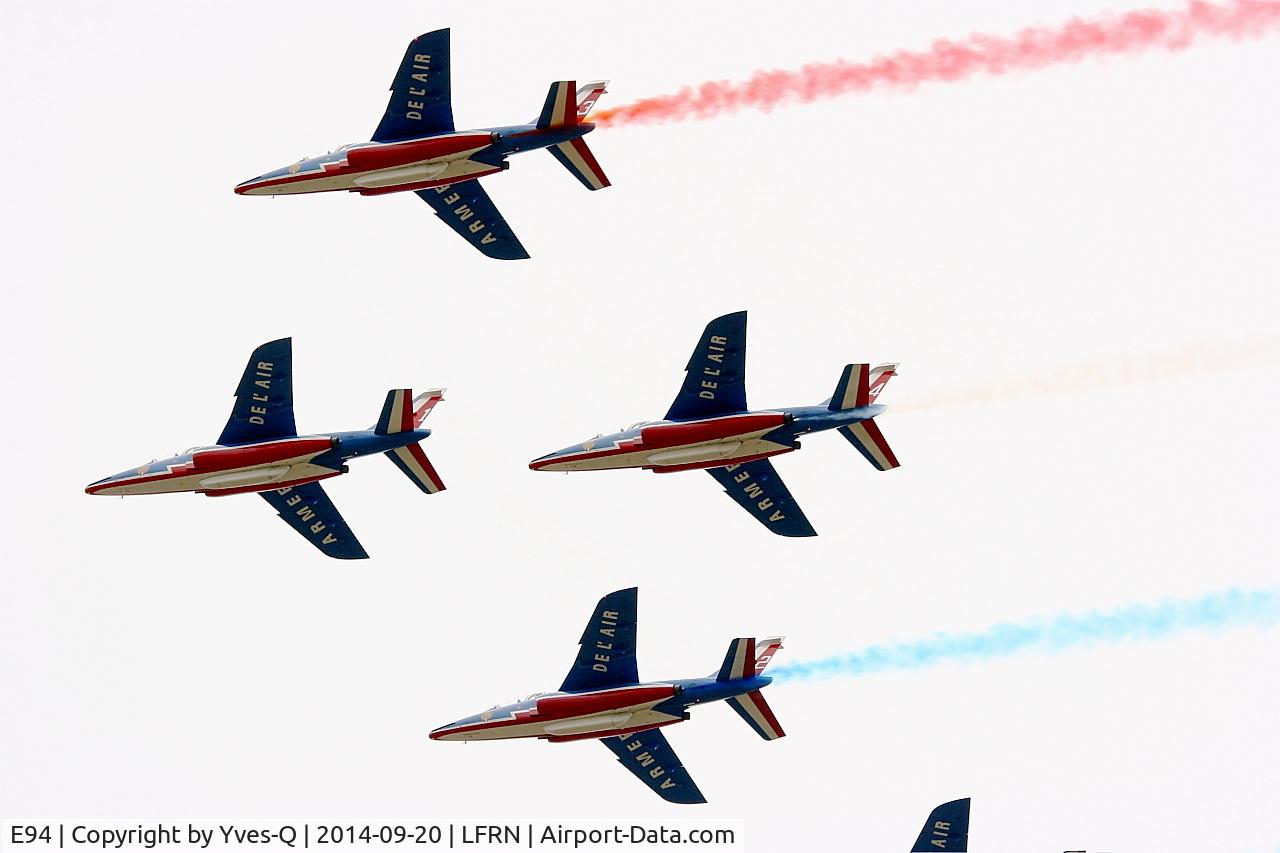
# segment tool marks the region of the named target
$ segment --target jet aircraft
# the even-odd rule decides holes
[[[886,383],[896,372],[897,364],[852,364],[845,367],[832,397],[820,405],[749,411],[745,396],[746,311],[721,316],[708,324],[687,365],[684,383],[663,420],[642,422],[619,432],[598,436],[533,460],[528,467],[542,471],[572,471],[641,468],[663,473],[705,469],[739,505],[775,534],[794,537],[817,535],[768,459],[800,448],[799,436],[834,428],[876,468],[883,471],[900,466],[874,419],[885,407],[875,402]]]
[[[519,702],[493,708],[431,731],[431,740],[471,741],[534,737],[556,743],[598,738],[630,772],[668,802],[687,804],[706,802],[703,796],[659,728],[690,719],[689,708],[723,698],[760,737],[771,741],[785,735],[760,691],[773,680],[762,674],[775,652],[781,648],[781,636],[756,642],[752,637],[732,640],[720,669],[709,677],[640,683],[636,658],[637,588],[629,588],[605,595],[598,603],[582,635],[577,657],[559,691],[535,694]]]
[[[341,559],[362,559],[368,556],[318,481],[349,472],[348,459],[382,452],[425,493],[433,494],[446,488],[418,443],[432,433],[420,426],[433,407],[443,399],[441,388],[413,396],[410,389],[389,390],[378,423],[370,429],[299,436],[296,431],[293,403],[291,338],[264,343],[252,353],[235,392],[236,401],[224,429],[214,445],[192,448],[169,458],[156,460],[90,484],[85,490],[90,495],[122,495],[194,492],[212,497],[257,492],[292,527],[325,555]]]
[[[590,191],[611,185],[583,138],[595,126],[585,120],[608,83],[600,80],[578,88],[573,80],[552,83],[540,114],[532,123],[461,131],[455,130],[451,101],[449,29],[422,34],[410,43],[391,85],[391,98],[371,140],[342,146],[322,156],[305,158],[237,185],[234,192],[244,195],[282,195],[336,191],[356,192],[366,196],[412,191],[425,201],[446,224],[486,256],[498,259],[525,259],[528,255],[477,179],[509,168],[508,156],[544,147]]]
[[[915,844],[911,849],[911,853],[934,853],[939,850],[948,853],[966,853],[969,833],[970,798],[964,798],[938,805],[928,817]]]

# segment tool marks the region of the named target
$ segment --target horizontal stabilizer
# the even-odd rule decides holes
[[[425,493],[434,494],[446,488],[427,456],[418,442],[389,451],[385,454],[397,467]]]
[[[584,140],[580,137],[550,147],[546,149],[589,190],[597,190],[610,186],[610,182]]]
[[[756,690],[740,696],[731,697],[726,701],[760,737],[766,740],[776,740],[786,735],[760,691]]]
[[[899,467],[899,463],[873,418],[844,426],[837,430],[878,470],[884,471]]]

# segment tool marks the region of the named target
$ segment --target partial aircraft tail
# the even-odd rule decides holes
[[[551,84],[542,112],[536,122],[538,128],[545,129],[578,125],[583,123],[597,100],[606,90],[607,81],[597,81],[575,89],[575,81],[561,81]],[[589,190],[596,190],[609,186],[610,182],[582,137],[578,137],[550,147],[546,149]]]
[[[969,832],[970,798],[963,798],[939,805],[931,812],[915,844],[911,849],[913,853],[929,853],[929,851],[944,851],[960,853],[966,853]]]
[[[755,638],[739,638],[731,642],[723,663],[716,677],[718,681],[729,681],[761,675],[775,652],[782,647],[782,637],[772,637],[762,641],[762,652],[758,653]],[[728,698],[727,702],[758,735],[767,740],[774,740],[786,736],[759,689],[745,694]]]
[[[434,406],[443,399],[443,389],[432,389],[413,397],[411,389],[396,389],[388,392],[384,407],[374,430],[377,435],[386,435],[409,431],[419,428]],[[386,452],[386,456],[411,480],[425,493],[433,494],[446,488],[418,441],[408,445]]]
[[[852,364],[846,366],[833,395],[827,404],[830,411],[840,411],[865,407],[873,405],[889,379],[896,375],[897,364],[883,364],[873,368],[866,364]],[[838,431],[876,468],[883,471],[898,467],[899,463],[873,418],[840,427]]]

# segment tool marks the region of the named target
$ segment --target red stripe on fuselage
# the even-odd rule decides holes
[[[323,452],[333,447],[331,438],[293,439],[240,447],[223,448],[195,453],[190,461],[176,465],[163,472],[124,479],[107,481],[85,488],[89,495],[110,488],[153,482],[246,467],[253,467],[287,459]]]
[[[594,714],[656,702],[674,696],[674,687],[669,685],[658,687],[642,687],[611,690],[587,694],[573,694],[539,700],[533,709],[515,712],[514,718],[474,724],[446,730],[440,734],[453,734],[501,728],[532,723],[547,722]]]
[[[735,416],[694,422],[663,424],[642,428],[640,435],[643,449],[655,449],[686,445],[691,445],[768,429],[785,424],[785,416],[781,413],[767,413]]]
[[[234,447],[196,452],[193,456],[191,473],[200,473],[252,467],[296,457],[323,452],[334,446],[331,438],[308,438],[239,447]]]
[[[350,171],[372,171],[438,158],[489,145],[492,141],[490,135],[486,133],[432,138],[406,142],[351,149],[346,156]]]

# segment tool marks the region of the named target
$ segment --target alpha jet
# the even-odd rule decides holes
[[[605,92],[607,81],[592,82],[580,88],[571,80],[552,83],[540,114],[532,123],[461,131],[455,129],[451,105],[449,29],[422,34],[410,43],[392,82],[389,104],[370,141],[345,145],[319,157],[309,157],[239,184],[234,192],[244,195],[283,195],[338,191],[353,192],[368,196],[411,191],[432,207],[438,217],[483,254],[496,259],[523,259],[529,256],[477,179],[509,169],[508,156],[544,147],[590,191],[611,185],[583,138],[595,126],[585,120],[599,97]]]
[[[760,691],[773,680],[762,674],[776,651],[781,648],[781,636],[756,642],[752,637],[732,640],[720,669],[709,677],[640,683],[636,661],[637,588],[613,592],[600,600],[581,637],[576,660],[558,691],[532,695],[517,703],[496,707],[431,731],[432,740],[461,741],[533,738],[559,743],[598,738],[626,768],[662,798],[672,803],[702,803],[706,800],[659,729],[690,719],[689,708],[723,698],[762,739],[775,740],[785,735]]]
[[[775,534],[794,537],[817,535],[768,459],[801,448],[798,437],[815,432],[836,429],[879,471],[900,466],[874,419],[885,407],[875,402],[889,379],[896,374],[897,364],[847,364],[831,398],[820,405],[749,411],[745,394],[746,311],[721,316],[709,323],[689,360],[683,385],[663,420],[642,422],[619,432],[596,437],[533,460],[528,467],[542,471],[575,471],[640,468],[662,473],[705,469],[739,505]]]
[[[432,433],[420,425],[443,396],[439,388],[414,397],[410,389],[389,390],[378,422],[371,429],[300,436],[296,432],[293,402],[291,338],[261,344],[252,354],[237,387],[232,412],[216,444],[191,448],[174,456],[153,461],[88,485],[85,492],[92,495],[126,495],[193,492],[213,497],[257,492],[286,522],[326,556],[342,559],[362,559],[368,556],[318,481],[349,472],[347,460],[382,452],[422,491],[431,495],[446,488],[419,443]]]

